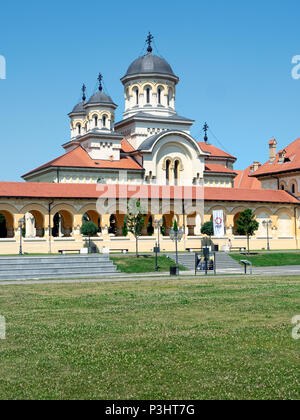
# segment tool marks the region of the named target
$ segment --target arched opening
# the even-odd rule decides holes
[[[147,234],[148,236],[152,236],[154,233],[153,218],[151,214],[148,219],[147,226]]]
[[[161,99],[162,89],[160,88],[158,88],[158,104],[161,105]]]
[[[77,135],[81,135],[81,124],[77,124]]]
[[[171,106],[171,102],[173,97],[173,93],[172,89],[169,89],[167,99],[168,106]]]
[[[174,182],[175,186],[179,185],[179,175],[180,163],[177,159],[174,164]]]
[[[239,217],[241,213],[242,212],[238,212],[234,217],[233,222],[234,226],[233,227],[233,234],[236,236],[240,236],[241,234],[242,233],[238,233],[237,230],[237,224],[236,222]]]
[[[5,216],[1,213],[0,214],[0,238],[6,238],[7,236],[7,227],[6,220]]]
[[[103,115],[102,120],[102,124],[103,128],[106,128],[107,120],[107,116],[105,115]]]
[[[95,211],[93,210],[89,210],[83,215],[82,220],[82,224],[83,224],[90,221],[94,223],[98,228],[98,231],[100,234],[101,230],[101,218],[99,214]]]
[[[109,223],[108,233],[111,234],[115,235],[117,231],[116,224],[117,226],[116,216],[113,214],[110,216]]]
[[[163,236],[169,236],[171,228],[172,230],[174,223],[175,219],[176,220],[178,224],[178,218],[174,213],[172,210],[170,213],[163,216],[163,228],[162,232]],[[179,224],[178,227],[179,229]]]
[[[139,105],[139,90],[138,88],[134,88],[133,92],[134,90],[135,100],[135,104],[138,105]]]
[[[285,185],[283,184],[281,184],[280,187],[281,190],[285,190]]]
[[[45,233],[44,224],[44,218],[43,214],[38,211],[34,210],[31,211],[26,213],[24,217],[25,219],[25,229],[24,236],[27,238],[44,237]]]
[[[295,194],[296,192],[296,185],[293,183],[292,182],[291,189],[292,194]]]
[[[93,116],[94,122],[94,127],[97,128],[98,128],[98,116],[96,115]]]
[[[171,164],[171,160],[168,159],[166,162],[166,185],[169,185],[170,183],[170,174]]]
[[[146,89],[146,103],[149,104],[150,104],[150,89],[148,86]]]
[[[52,236],[55,237],[71,237],[72,232],[73,228],[73,218],[71,214],[67,211],[65,210],[61,210],[54,215],[53,219],[53,223]]]
[[[14,219],[12,214],[7,211],[4,211],[0,210],[0,238],[13,238],[14,236]]]

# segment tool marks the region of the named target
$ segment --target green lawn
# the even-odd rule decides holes
[[[155,257],[151,255],[142,255],[137,259],[135,255],[111,256],[111,260],[117,265],[118,269],[122,272],[131,274],[136,273],[155,273]],[[176,266],[175,261],[165,256],[158,256],[158,262],[159,272],[169,272],[170,266]],[[184,266],[179,266],[180,270],[183,271],[187,270]]]
[[[300,342],[292,339],[292,317],[300,313],[300,277],[270,278],[232,278],[155,280],[144,282],[2,286],[0,290],[0,313],[7,319],[7,340],[0,340],[1,369],[0,384],[0,399],[300,399]]]
[[[243,259],[246,259],[252,262],[253,266],[260,267],[277,266],[300,265],[300,253],[277,253],[273,252],[271,253],[260,253],[256,255],[252,255],[248,256],[249,255],[235,254],[230,254],[230,256],[238,262]]]

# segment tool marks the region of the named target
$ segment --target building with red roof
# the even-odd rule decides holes
[[[63,144],[64,154],[29,171],[23,175],[24,182],[0,182],[0,254],[17,253],[21,232],[25,232],[24,243],[26,252],[56,252],[65,248],[77,250],[83,247],[84,239],[80,233],[81,225],[87,220],[94,221],[99,231],[94,240],[100,250],[104,248],[134,250],[135,242],[130,234],[123,238],[123,229],[130,199],[141,199],[145,208],[145,224],[141,239],[141,251],[152,251],[158,232],[154,220],[160,220],[164,228],[161,240],[162,250],[170,251],[174,247],[169,235],[175,219],[184,232],[183,239],[179,246],[181,250],[201,247],[201,227],[204,222],[212,220],[217,210],[224,227],[225,236],[213,239],[222,247],[226,247],[230,238],[234,246],[245,246],[245,238],[237,234],[236,221],[242,211],[251,207],[259,223],[259,229],[252,241],[254,249],[266,247],[266,230],[263,221],[269,221],[272,246],[282,249],[298,247],[299,221],[298,179],[300,164],[300,138],[280,152],[276,153],[276,139],[269,142],[270,160],[263,165],[257,162],[242,171],[234,170],[236,157],[209,143],[208,126],[204,126],[204,141],[199,142],[190,132],[195,120],[179,115],[176,110],[176,90],[179,80],[169,63],[164,59],[155,55],[149,42],[147,53],[133,61],[121,81],[124,87],[125,107],[122,121],[115,122],[115,113],[117,106],[113,100],[103,89],[103,78],[100,73],[98,88],[90,98],[86,99],[86,87],[82,87],[82,101],[74,106],[70,114],[70,139]]]

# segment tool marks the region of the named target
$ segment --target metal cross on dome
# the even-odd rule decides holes
[[[84,103],[86,99],[86,87],[84,83],[82,86],[82,99]]]
[[[152,53],[153,49],[152,50],[152,45],[151,45],[154,38],[154,37],[149,31],[146,41],[148,43],[148,47],[147,49],[148,53]]]
[[[205,122],[203,129],[205,134],[204,139],[204,140],[207,144],[208,140],[207,132],[209,128],[209,127],[207,123]]]
[[[99,85],[99,91],[101,91],[102,93],[103,88],[102,83],[103,77],[101,73],[100,72],[98,77]]]

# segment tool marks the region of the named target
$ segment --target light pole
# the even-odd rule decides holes
[[[24,225],[25,220],[26,219],[22,218],[20,220],[19,218],[18,224],[20,232],[20,243],[19,254],[21,257],[23,253],[22,250],[22,234],[23,234],[22,230]]]
[[[154,224],[154,228],[158,230],[158,242],[156,243],[155,250],[155,270],[157,273],[158,269],[158,254],[160,251],[160,230],[163,223],[163,220],[159,220],[155,219]]]
[[[175,241],[176,247],[176,275],[179,275],[179,271],[178,256],[178,241],[180,241],[181,240],[183,236],[183,232],[182,229],[177,230],[172,229],[171,228],[170,235],[171,240]]]
[[[267,250],[270,251],[270,247],[269,232],[269,226],[271,226],[272,222],[272,220],[265,220],[262,222],[263,226],[267,228]]]

